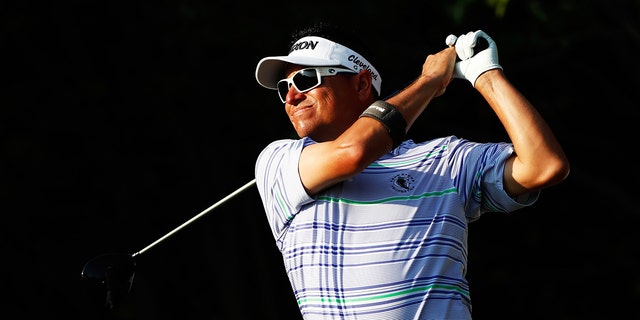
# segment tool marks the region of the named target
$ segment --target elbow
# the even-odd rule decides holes
[[[557,181],[558,184],[567,178],[570,172],[570,165],[568,159],[565,158],[567,157],[563,157],[563,159],[559,160],[557,165],[555,167],[554,173],[555,171],[554,177]]]
[[[343,146],[338,154],[336,158],[336,163],[340,163],[336,168],[340,175],[342,179],[346,179],[354,176],[359,173],[367,167],[371,162],[375,160],[368,156],[367,150],[365,148],[354,146],[345,147]]]
[[[539,162],[534,165],[524,166],[530,168],[523,171],[509,165],[505,169],[507,174],[515,173],[516,170],[524,175],[519,174],[506,182],[505,187],[508,193],[513,196],[547,188],[560,183],[567,178],[570,171],[570,166],[568,161],[564,155],[557,157],[546,157],[544,162]],[[513,162],[512,165],[519,166]]]
[[[570,172],[570,165],[568,159],[563,155],[558,157],[548,160],[545,166],[544,174],[540,174],[543,178],[541,184],[545,187],[555,185],[560,183],[565,180],[568,176]]]

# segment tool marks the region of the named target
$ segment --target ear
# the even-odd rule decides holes
[[[359,98],[363,100],[367,100],[371,97],[373,88],[372,81],[372,74],[367,70],[361,70],[356,76],[357,86],[357,90]]]

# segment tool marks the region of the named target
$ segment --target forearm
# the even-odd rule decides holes
[[[516,156],[507,172],[510,176],[505,179],[506,188],[513,194],[519,194],[553,185],[563,180],[568,173],[568,161],[560,145],[552,131],[541,115],[525,97],[510,83],[501,70],[496,69],[488,71],[479,77],[475,86],[492,108],[503,125],[513,144]]]
[[[405,119],[407,125],[406,130],[408,130],[430,102],[433,98],[437,96],[442,89],[441,80],[426,76],[420,76],[408,86],[397,94],[385,100],[392,105],[396,106]]]
[[[405,118],[408,130],[430,102],[434,98],[443,94],[453,77],[453,72],[456,59],[456,55],[455,48],[449,47],[439,52],[428,55],[422,67],[422,71],[420,76],[408,86],[398,93],[386,100],[391,104],[395,105]]]

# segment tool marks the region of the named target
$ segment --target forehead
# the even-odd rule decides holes
[[[295,64],[288,63],[285,67],[284,72],[284,76],[287,77],[288,77],[295,72],[304,68],[311,68],[311,66],[306,66]]]

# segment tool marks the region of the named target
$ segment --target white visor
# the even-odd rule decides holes
[[[259,84],[266,88],[276,90],[278,81],[285,77],[285,68],[288,63],[306,66],[341,66],[352,69],[357,72],[364,70],[368,70],[372,75],[372,83],[379,96],[381,91],[381,77],[377,70],[363,57],[356,52],[342,45],[324,38],[315,36],[310,36],[299,39],[292,47],[288,56],[273,56],[264,58],[259,61],[255,72],[256,78]]]

